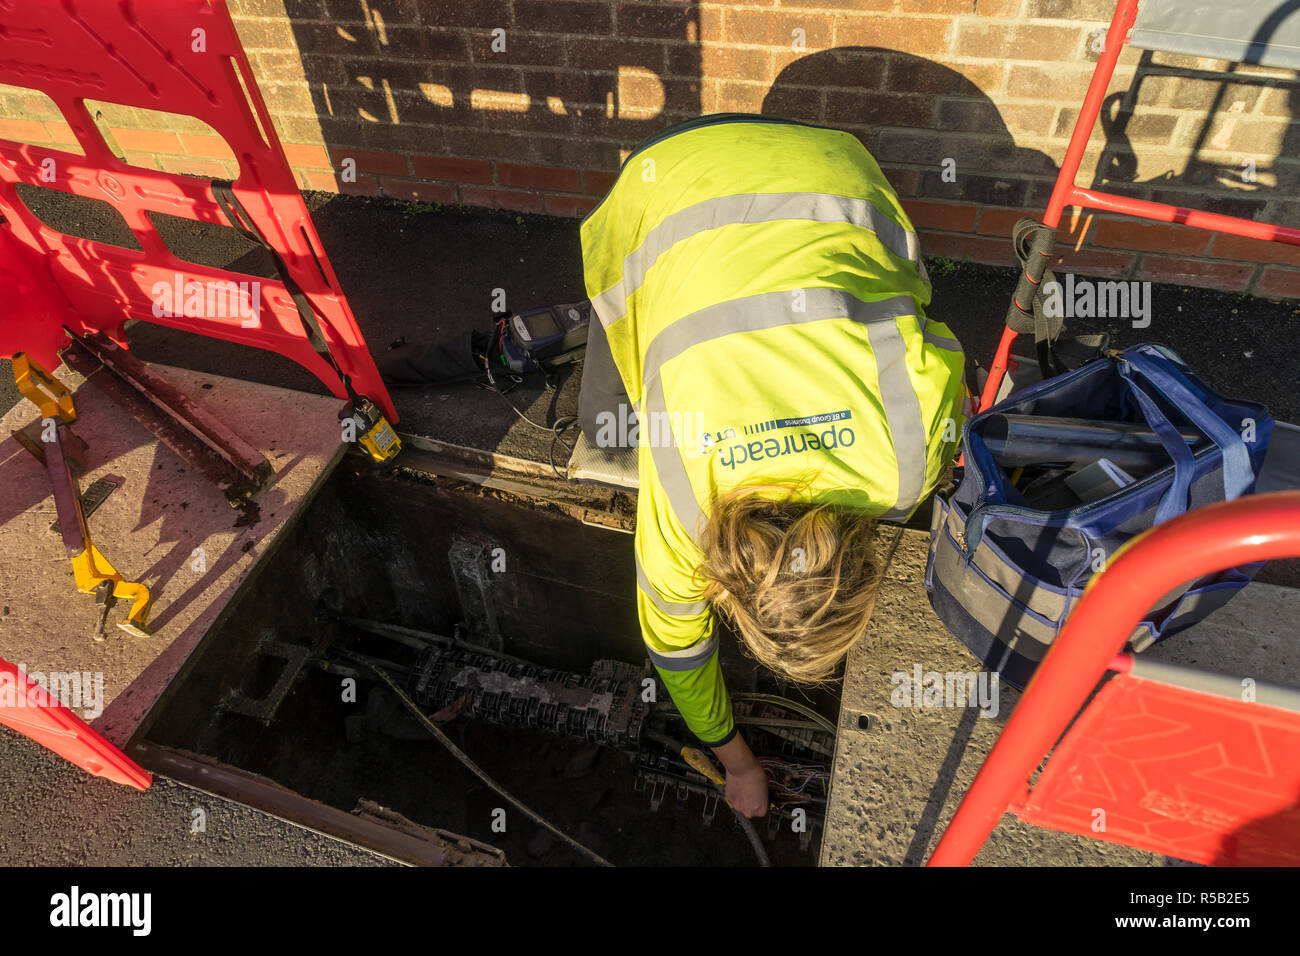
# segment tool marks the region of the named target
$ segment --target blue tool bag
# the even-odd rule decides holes
[[[1090,581],[1121,546],[1140,533],[1189,510],[1251,493],[1265,458],[1274,423],[1265,405],[1222,398],[1197,378],[1172,351],[1148,343],[1107,355],[1072,371],[1034,384],[968,421],[963,434],[965,461],[949,500],[936,496],[925,582],[933,608],[948,629],[990,669],[1018,688],[1024,687]],[[1015,437],[1033,432],[1053,434],[1052,422],[1062,419],[1098,428],[1103,438],[1114,436],[1115,458],[1120,458],[1132,433],[1141,431],[1150,465],[1143,473],[1121,475],[1090,500],[1030,499],[1016,464],[1048,448],[1048,460],[1038,470],[1048,482],[1057,480],[1051,466],[1069,455],[1067,446],[1026,442]],[[1193,581],[1164,597],[1130,638],[1130,648],[1137,651],[1199,621],[1245,586],[1261,566],[1257,564],[1228,570]]]

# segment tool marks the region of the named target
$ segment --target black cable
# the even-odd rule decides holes
[[[556,442],[568,431],[578,426],[577,416],[571,415],[558,418],[553,425],[547,426],[536,422],[515,406],[496,385],[489,372],[489,380],[491,384],[482,387],[498,395],[507,406],[523,421],[538,430],[552,434],[552,440],[548,452],[548,462],[557,478],[567,481],[567,475],[561,472],[555,462],[554,454]],[[576,439],[573,446],[566,445],[566,449],[571,455],[576,443]]]
[[[611,863],[562,831],[520,801],[494,780],[453,743],[431,719],[406,695],[383,669],[365,660],[366,665],[376,674],[430,733],[459,761],[476,776],[536,823],[553,833],[569,845],[601,866],[612,867]]]

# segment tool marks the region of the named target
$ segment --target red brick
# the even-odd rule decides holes
[[[380,195],[379,181],[377,177],[366,175],[358,175],[355,182],[339,182],[339,191],[344,194],[355,195],[376,196]]]
[[[1049,264],[1050,268],[1059,275],[1069,272],[1112,277],[1127,277],[1132,275],[1139,257],[1132,253],[1105,252],[1086,249],[1078,251],[1058,247]]]
[[[1081,47],[1082,38],[1087,32],[1078,27],[1050,26],[1035,24],[1009,24],[983,18],[963,20],[954,44],[954,53],[959,56],[983,57],[988,59],[1011,58],[1018,60],[1069,60]]]
[[[331,169],[330,156],[324,146],[316,145],[287,144],[282,147],[291,166],[318,169]]]
[[[821,9],[840,9],[853,12],[873,11],[889,11],[893,9],[894,0],[782,0],[782,7],[813,7]]]
[[[746,9],[736,10],[729,9],[725,11],[724,26],[724,35],[727,42],[790,48],[795,39],[794,30],[799,29],[804,30],[804,43],[808,52],[814,52],[831,46],[831,27],[829,18],[805,14]]]
[[[45,126],[48,132],[48,140],[72,151],[81,152],[80,144],[70,126],[66,122],[52,121],[46,121]]]
[[[574,2],[570,0],[514,0],[516,28],[527,31],[589,35],[595,33],[609,34],[612,30],[611,4],[605,2]]]
[[[629,37],[665,39],[682,41],[691,40],[697,42],[695,5],[680,2],[662,3],[617,3],[618,33]]]
[[[590,169],[582,171],[584,191],[587,195],[603,196],[611,189],[618,177],[618,173],[604,170],[595,170]]]
[[[1010,66],[1007,81],[1007,96],[1044,101],[1057,101],[1068,104],[1079,103],[1087,91],[1093,70],[1085,65],[1076,66],[1064,63],[1052,67],[1026,64],[1015,64]]]
[[[155,153],[167,153],[179,155],[184,153],[179,139],[174,132],[136,130],[120,128],[113,128],[109,130],[118,145],[124,150]]]
[[[597,205],[597,200],[579,197],[544,195],[543,199],[545,212],[550,215],[577,218],[583,216]]]
[[[340,169],[345,158],[355,160],[357,171],[382,175],[396,175],[401,176],[410,175],[406,156],[399,154],[347,148],[337,148],[329,150],[329,155],[335,168]]]
[[[541,212],[541,198],[537,193],[513,190],[487,189],[466,187],[461,190],[462,201],[467,205],[527,212]]]
[[[157,158],[151,153],[140,152],[125,150],[122,154],[123,161],[129,165],[147,169],[159,169]]]
[[[1275,266],[1270,266],[1264,269],[1252,292],[1256,295],[1269,298],[1300,298],[1300,271],[1282,268]]]
[[[770,81],[773,77],[770,50],[706,45],[698,50],[698,63],[695,71],[699,76],[718,79],[729,78],[741,78],[751,80]],[[799,58],[807,55],[789,50],[791,56]],[[781,72],[779,64],[776,72]]]
[[[955,232],[972,232],[979,207],[975,205],[920,201],[912,200],[903,202],[904,209],[917,230],[941,230]]]
[[[226,164],[217,161],[192,157],[173,157],[165,156],[159,158],[159,163],[162,170],[169,173],[180,173],[212,179],[228,179],[229,173]]]
[[[841,16],[835,18],[834,46],[838,47],[853,46],[881,47],[900,52],[930,57],[949,52],[948,34],[953,22],[945,18],[910,18],[871,16]],[[812,47],[811,32],[808,45]]]
[[[770,89],[766,83],[751,83],[725,81],[705,83],[706,95],[711,93],[715,98],[711,104],[707,100],[704,105],[704,112],[735,112],[760,113]]]
[[[661,43],[600,36],[579,36],[565,39],[569,62],[582,71],[599,72],[616,72],[621,66],[646,68],[658,72],[665,68],[665,50],[676,50],[676,47]],[[669,73],[679,73],[683,71],[690,76],[698,76],[698,64],[692,68],[689,56],[686,64],[679,64]],[[695,58],[697,64],[699,53],[696,49]]]
[[[979,221],[975,231],[982,235],[990,235],[1009,238],[1012,234],[1015,223],[1022,218],[1031,218],[1039,214],[1025,209],[1013,208],[983,207],[979,217]]]
[[[40,122],[29,120],[21,120],[0,118],[0,138],[28,143],[41,144],[50,142],[50,138],[45,126]]]
[[[1211,262],[1197,258],[1181,258],[1158,256],[1143,256],[1137,274],[1138,279],[1157,282],[1213,288],[1233,292],[1244,292],[1249,285],[1256,269],[1254,264],[1233,264],[1221,262]]]
[[[1182,226],[1138,220],[1131,217],[1117,218],[1099,218],[1095,220],[1091,232],[1093,243],[1099,246],[1127,250],[1140,250],[1179,255],[1194,256],[1202,254],[1209,242],[1210,234],[1205,231]]]
[[[580,192],[580,173],[575,169],[562,169],[497,162],[498,181],[501,185],[552,190],[567,192]]]
[[[1011,265],[1016,263],[1010,242],[967,235],[927,232],[923,231],[921,235],[921,250],[924,256],[943,255],[958,261],[968,258],[972,261],[990,264]]]
[[[438,180],[446,180],[463,183],[487,184],[492,182],[492,167],[489,161],[449,157],[420,156],[410,156],[413,174],[423,179]]]
[[[340,185],[334,173],[308,170],[300,171],[300,178],[304,189],[310,189],[335,193],[340,192]]]
[[[1300,246],[1277,242],[1258,240],[1224,234],[1216,234],[1208,254],[1213,258],[1262,263],[1278,263],[1300,268]]]
[[[395,198],[430,203],[457,203],[459,199],[456,187],[451,185],[435,184],[414,180],[406,180],[383,177],[380,182],[381,189],[384,195]]]
[[[180,134],[180,140],[185,152],[190,156],[223,161],[233,161],[235,157],[233,151],[221,136],[194,134]]]

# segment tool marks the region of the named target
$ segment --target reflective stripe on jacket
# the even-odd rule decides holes
[[[702,523],[714,497],[741,485],[802,483],[802,500],[828,501],[890,519],[906,519],[933,488],[953,453],[963,419],[962,353],[949,328],[923,314],[931,294],[915,231],[875,161],[857,139],[844,132],[764,117],[727,115],[691,121],[647,142],[628,158],[610,192],[584,222],[581,231],[586,288],[640,421],[638,514],[635,539],[640,624],[649,653],[691,730],[708,744],[729,739],[733,725],[699,566]]]

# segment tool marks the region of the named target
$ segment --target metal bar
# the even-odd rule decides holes
[[[1077,173],[1104,101],[1105,95],[1127,35],[1137,16],[1138,0],[1120,0],[1110,23],[1105,41],[1105,47],[1095,68],[1043,219],[1044,224],[1053,229],[1058,227],[1069,193],[1074,187]]]
[[[165,379],[102,333],[87,336],[74,336],[63,354],[64,361],[87,378],[102,368],[111,374],[111,380],[100,379],[95,382],[164,443],[193,466],[214,481],[232,503],[247,499],[265,486],[274,473],[268,460],[255,448]]]
[[[1120,0],[1113,15],[1106,37],[1104,50],[1095,68],[1042,221],[1051,230],[1058,229],[1062,213],[1075,182],[1078,170],[1104,100],[1105,94],[1129,31],[1136,19],[1138,0]],[[1001,385],[1013,341],[1017,333],[1007,327],[1004,331],[980,400],[979,410],[984,411],[992,405]],[[1046,262],[1026,264],[1025,274],[1035,286],[1046,267]],[[1032,309],[1031,301],[1021,308],[1027,312]]]
[[[1067,204],[1124,214],[1159,221],[1183,224],[1192,227],[1266,241],[1273,241],[1300,246],[1300,229],[1133,198],[1080,187],[1070,189]]]
[[[70,430],[67,424],[60,422],[56,426],[55,441],[47,443],[45,451],[46,469],[51,485],[60,527],[60,532],[67,557],[71,559],[81,555],[86,549],[88,534],[85,517],[82,511],[77,481],[71,471],[64,453],[66,436]]]
[[[1189,580],[1236,565],[1300,555],[1300,492],[1287,491],[1247,496],[1192,511],[1138,536],[1121,549],[1104,572],[1095,577],[1046,655],[927,864],[931,866],[966,866],[978,851],[1049,749],[1058,741],[1148,610],[1163,596]]]

